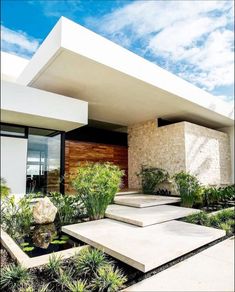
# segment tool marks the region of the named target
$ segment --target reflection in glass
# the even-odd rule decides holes
[[[60,164],[61,134],[58,132],[48,130],[31,128],[29,129],[28,144],[27,169],[27,193],[34,193],[41,192],[45,194],[49,192],[59,192],[60,188]]]

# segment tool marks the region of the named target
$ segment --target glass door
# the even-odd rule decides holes
[[[61,146],[61,133],[49,130],[39,129],[33,128],[29,128],[28,141],[27,169],[27,180],[26,189],[27,193],[37,193],[39,192],[45,194],[49,192],[60,192],[60,184]]]

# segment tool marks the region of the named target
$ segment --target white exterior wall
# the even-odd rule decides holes
[[[234,164],[234,150],[235,152],[234,145],[234,127],[227,127],[220,129],[220,130],[228,134],[230,139],[231,158],[231,165],[232,175],[231,180],[233,184],[235,181]]]
[[[5,137],[1,136],[1,177],[5,179],[8,187],[10,187],[12,194],[21,195],[26,194],[26,175],[27,153],[27,139],[9,137]]]

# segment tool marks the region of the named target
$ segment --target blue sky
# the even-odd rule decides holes
[[[1,16],[2,50],[28,58],[32,56],[61,16],[65,16],[113,41],[190,82],[230,103],[234,101],[234,14],[233,1],[164,1],[92,0],[26,0],[1,0]]]

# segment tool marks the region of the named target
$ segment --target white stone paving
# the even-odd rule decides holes
[[[132,194],[128,195],[124,195],[116,197],[115,196],[114,202],[115,204],[128,206],[133,207],[141,208],[167,204],[175,203],[180,202],[180,198],[178,197],[153,195],[137,194]]]
[[[200,212],[200,210],[193,209],[180,207],[169,205],[164,205],[156,206],[145,208],[135,208],[127,206],[117,205],[108,205],[107,211],[106,209],[105,217],[116,220],[143,227],[150,225],[157,224],[168,221],[184,217]]]
[[[150,292],[165,291],[195,291],[199,292],[212,291],[224,292],[229,291],[234,291],[235,284],[234,281],[234,237],[233,237],[215,245],[188,259],[179,263],[178,264],[132,286],[123,290],[126,292],[142,292],[146,291]]]
[[[142,228],[129,224],[124,223],[109,219],[103,219],[94,221],[70,225],[62,227],[62,231],[92,246],[102,250],[108,254],[130,265],[143,272],[149,271],[200,247],[225,235],[224,231],[207,227],[187,223],[173,220],[168,222],[153,225]]]

